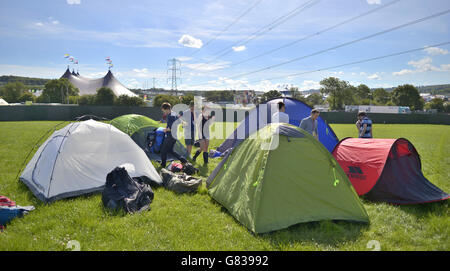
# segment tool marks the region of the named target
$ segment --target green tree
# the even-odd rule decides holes
[[[189,105],[191,101],[194,101],[194,95],[192,94],[186,94],[188,95],[183,95],[181,98],[181,103]]]
[[[156,95],[154,99],[154,103],[153,103],[155,107],[159,107],[165,102],[167,102],[171,104],[172,106],[176,104],[180,103],[180,101],[178,97],[174,95],[168,95],[158,94],[160,95]]]
[[[306,99],[307,103],[311,106],[323,104],[323,96],[319,93],[311,93]]]
[[[356,95],[359,100],[369,99],[371,94],[371,90],[370,89],[367,85],[363,84],[360,84],[356,89]]]
[[[439,113],[440,112],[445,112],[444,100],[439,98],[435,98],[425,105],[426,110],[427,109],[437,109]]]
[[[116,98],[114,92],[109,88],[105,87],[101,87],[101,88],[97,90],[97,93],[95,99],[95,104],[98,105],[114,105],[114,102]]]
[[[347,82],[334,77],[330,77],[320,81],[321,89],[320,88],[321,93],[329,95],[327,99],[331,109],[334,110],[340,110],[344,109],[344,105],[349,105],[355,103],[355,94],[358,89],[352,86]]]
[[[394,104],[398,106],[408,106],[413,110],[422,110],[424,105],[424,101],[423,100],[420,96],[418,89],[412,85],[408,84],[403,85],[399,86],[393,90],[391,98]]]
[[[79,90],[72,85],[65,77],[60,79],[56,79],[48,81],[45,85],[42,95],[42,102],[63,103],[67,103],[68,96],[75,96],[79,94]]]
[[[304,93],[301,93],[298,89],[298,87],[291,87],[289,90],[291,93],[292,98],[299,100],[305,103],[308,103],[306,99],[303,94]]]
[[[96,95],[83,95],[78,98],[78,104],[81,105],[94,105],[95,103],[95,101]]]
[[[279,91],[275,90],[271,90],[267,92],[262,95],[262,102],[265,102],[272,99],[277,98],[282,96],[282,95]]]
[[[373,91],[373,100],[375,104],[382,105],[386,105],[386,104],[391,98],[389,92],[388,92],[383,88],[378,88]]]
[[[31,93],[27,91],[26,92],[22,92],[24,93],[19,97],[18,102],[25,102],[30,101],[34,102],[35,100],[35,96]]]
[[[122,106],[144,106],[145,104],[145,102],[139,97],[132,97],[125,95],[120,95],[115,101],[115,105]]]
[[[15,103],[19,102],[19,99],[25,90],[25,87],[23,83],[19,82],[10,82],[3,86],[2,95],[3,99],[9,103]]]

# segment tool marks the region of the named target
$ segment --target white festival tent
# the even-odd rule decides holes
[[[141,177],[152,183],[162,184],[161,178],[142,149],[126,134],[111,125],[91,120],[80,122],[74,122],[61,129],[54,132],[39,148],[24,170],[20,178],[31,190],[37,198],[45,202],[50,202],[64,198],[100,191],[104,188],[107,174],[118,166],[124,166],[131,177]]]

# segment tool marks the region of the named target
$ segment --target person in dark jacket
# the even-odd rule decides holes
[[[173,149],[177,139],[173,136],[171,128],[174,123],[179,117],[176,113],[172,111],[172,106],[166,102],[161,105],[161,109],[163,113],[167,116],[167,125],[164,130],[165,136],[161,149],[161,165],[164,169],[166,167],[167,155],[169,154],[173,155],[176,159],[180,160],[182,164],[186,163],[187,161],[185,158],[177,154]],[[176,133],[176,131],[173,132]]]
[[[187,156],[191,157],[192,148],[194,144],[195,140],[195,125],[197,117],[196,115],[195,117],[195,108],[194,101],[191,101],[189,105],[189,110],[184,111],[181,117],[183,121],[183,125],[185,134],[185,143],[187,152]]]

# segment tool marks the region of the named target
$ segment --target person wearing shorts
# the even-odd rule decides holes
[[[202,108],[202,112],[198,119],[199,124],[198,135],[199,133],[200,143],[200,148],[195,154],[193,158],[194,162],[196,159],[200,154],[202,151],[203,153],[204,165],[208,165],[208,151],[210,135],[209,129],[215,118],[214,116],[214,112],[210,112],[204,105]]]

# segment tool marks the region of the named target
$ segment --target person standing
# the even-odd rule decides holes
[[[373,133],[372,120],[367,116],[366,112],[359,112],[358,115],[358,121],[356,125],[357,125],[358,130],[359,138],[371,138],[373,137]]]
[[[285,104],[282,102],[278,102],[278,112],[274,113],[272,116],[272,123],[289,123],[289,115],[285,113]]]
[[[172,111],[172,106],[166,102],[161,105],[161,109],[163,113],[167,116],[167,125],[165,129],[164,128],[165,136],[161,149],[161,165],[164,169],[166,167],[167,155],[169,154],[173,155],[176,159],[180,160],[182,164],[186,163],[187,161],[186,159],[179,155],[173,150],[176,140],[172,133],[171,127],[178,118],[178,115]],[[178,131],[174,131],[175,133]]]
[[[185,143],[188,157],[191,157],[192,148],[194,144],[195,140],[195,125],[197,117],[195,115],[195,110],[194,101],[191,101],[189,105],[189,110],[184,111],[181,117],[183,120],[184,127]]]
[[[215,118],[214,116],[214,112],[209,112],[209,109],[208,111],[204,105],[202,108],[202,112],[198,119],[199,128],[198,131],[199,136],[200,140],[200,148],[195,154],[193,158],[195,162],[198,156],[199,156],[202,151],[203,153],[204,166],[208,164],[208,155],[209,155],[208,151],[210,135],[209,129]]]
[[[313,109],[311,110],[311,114],[310,116],[303,119],[302,120],[300,124],[300,128],[306,131],[312,135],[318,140],[319,140],[318,131],[318,122],[317,120],[320,114],[320,111],[317,109]]]

